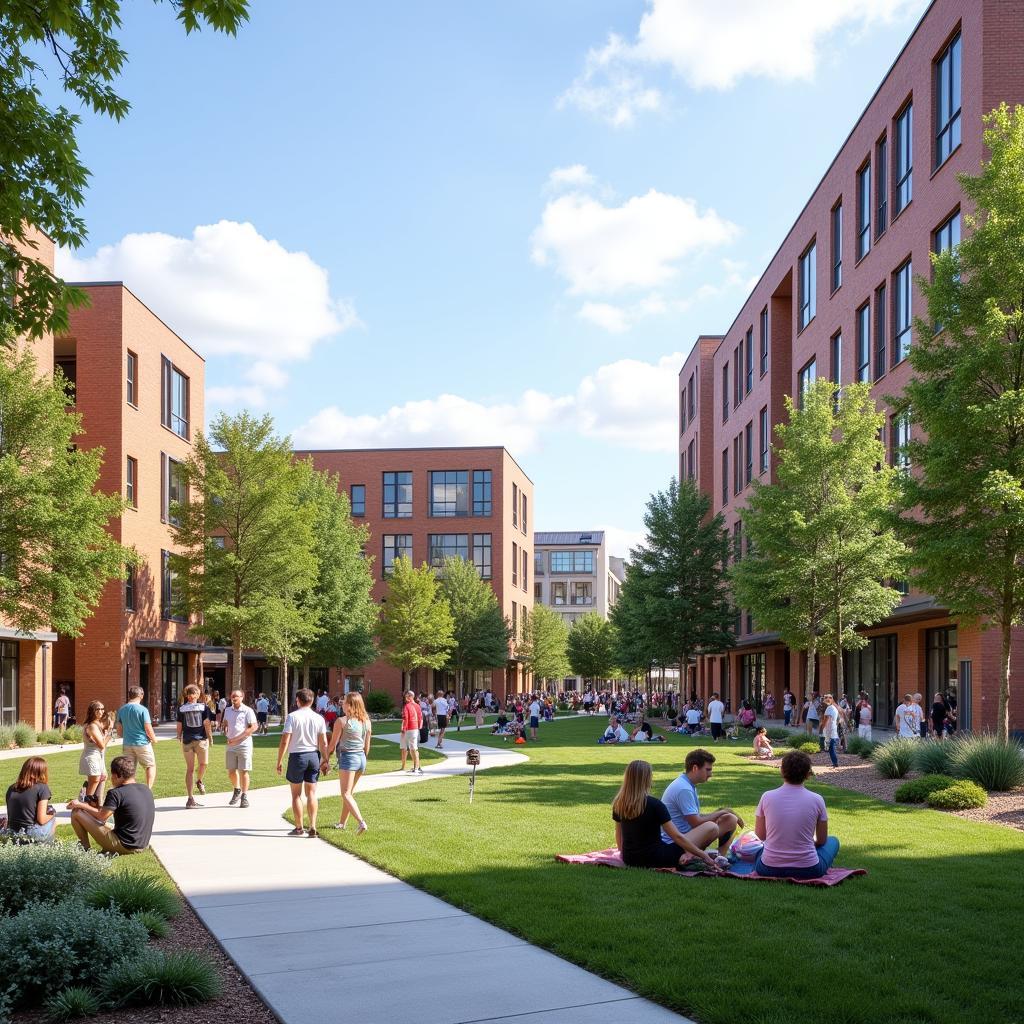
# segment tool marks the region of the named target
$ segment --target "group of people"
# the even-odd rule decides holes
[[[716,760],[712,752],[697,748],[686,755],[683,772],[666,787],[660,800],[651,795],[654,776],[649,762],[636,759],[627,765],[621,786],[611,806],[617,847],[627,867],[727,870],[731,866],[729,848],[737,829],[744,829],[744,819],[731,808],[725,806],[704,814],[697,788],[710,780]],[[806,879],[821,877],[829,870],[839,851],[839,840],[828,835],[828,816],[823,798],[803,785],[813,772],[809,756],[801,751],[789,751],[781,761],[782,786],[763,794],[755,812],[754,833],[763,844],[753,867],[761,875]]]
[[[598,740],[598,744],[611,744],[631,742],[665,742],[665,737],[661,735],[654,735],[651,725],[646,721],[641,721],[635,725],[632,731],[627,731],[616,716],[612,715],[609,719],[609,724],[603,734]]]

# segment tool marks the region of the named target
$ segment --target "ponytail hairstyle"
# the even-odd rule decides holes
[[[627,765],[621,786],[613,801],[612,812],[622,820],[633,820],[642,814],[652,783],[652,769],[650,764],[643,760],[633,760]]]

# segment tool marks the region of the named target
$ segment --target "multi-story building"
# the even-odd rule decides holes
[[[608,555],[604,531],[538,532],[534,534],[534,603],[547,605],[558,612],[569,627],[583,614],[596,613],[607,619],[617,599],[624,577],[623,559]],[[565,677],[564,687],[575,690],[580,683],[579,677]]]
[[[958,243],[968,205],[955,176],[977,171],[983,159],[982,115],[1002,102],[1024,102],[1024,5],[1018,0],[935,0],[922,18],[725,335],[699,338],[680,373],[680,476],[695,479],[724,517],[739,551],[744,544],[739,516],[754,480],[772,481],[771,430],[785,416],[784,401],[823,374],[837,382],[870,381],[876,400],[900,392],[908,379],[913,317],[925,311],[913,275],[928,273],[929,254]],[[865,631],[867,647],[843,656],[847,692],[868,691],[879,723],[889,722],[903,691],[948,692],[958,699],[961,724],[978,729],[994,725],[998,690],[998,636],[953,620],[932,596],[910,591],[889,619]],[[737,620],[737,647],[733,652],[703,655],[689,671],[689,686],[706,695],[717,688],[732,699],[761,700],[770,689],[778,700],[784,687],[803,692],[807,660],[764,633],[744,610]],[[910,419],[888,415],[884,437],[891,462],[905,465],[903,446],[915,429]],[[836,676],[834,658],[821,657],[817,676],[821,690],[831,687]],[[1016,643],[1013,664],[1024,654],[1024,644]],[[1024,726],[1019,711],[1014,726]]]

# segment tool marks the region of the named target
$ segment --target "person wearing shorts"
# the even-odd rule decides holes
[[[197,685],[191,684],[184,688],[185,703],[179,708],[177,716],[177,737],[181,744],[186,766],[185,780],[187,795],[186,808],[192,809],[200,806],[193,797],[193,786],[201,794],[205,794],[204,778],[209,758],[209,750],[212,743],[212,727],[215,717],[206,703],[201,700],[201,691]]]
[[[72,811],[71,824],[83,848],[89,851],[92,838],[104,852],[127,856],[148,848],[155,819],[155,807],[152,792],[148,787],[137,784],[135,760],[131,756],[122,755],[113,759],[111,766],[111,785],[102,807],[96,807],[84,801],[71,800],[66,807]],[[105,823],[113,816],[113,828]]]
[[[437,720],[437,736],[435,746],[438,749],[442,748],[444,736],[448,723],[448,703],[442,691],[438,691],[433,706],[434,713]]]
[[[56,700],[54,710],[54,727],[60,730],[62,738],[67,725],[70,712],[70,701],[66,692],[62,690]]]
[[[226,768],[234,790],[228,806],[238,805],[243,808],[249,807],[247,794],[249,787],[253,755],[253,745],[252,736],[259,726],[255,712],[243,703],[243,692],[237,689],[230,692],[230,702],[222,716],[222,728],[227,739],[225,756]]]
[[[122,754],[134,757],[137,766],[142,766],[145,771],[145,783],[151,791],[155,783],[156,773],[156,759],[153,745],[156,739],[149,710],[142,702],[144,692],[141,687],[133,686],[128,689],[128,701],[117,711],[117,727],[123,739]]]
[[[284,757],[287,750],[288,762],[286,777],[290,785],[292,805],[295,826],[287,835],[318,837],[316,828],[318,807],[316,785],[322,771],[326,771],[328,762],[327,727],[323,717],[312,709],[314,695],[311,689],[303,688],[296,693],[297,709],[286,716],[279,745],[276,769],[278,774],[282,774]],[[303,828],[304,802],[308,829]]]
[[[537,730],[539,726],[541,707],[538,696],[534,693],[529,708],[529,723],[531,738],[534,742],[537,738]]]
[[[360,692],[351,692],[345,696],[341,716],[335,721],[327,751],[328,758],[337,749],[340,792],[342,803],[339,822],[334,827],[344,831],[349,816],[354,817],[358,824],[356,835],[361,834],[368,829],[354,796],[354,791],[367,766],[367,758],[371,748],[372,726]]]
[[[270,707],[270,702],[262,692],[255,702],[255,710],[258,727],[258,733],[262,735],[266,735],[268,730],[267,726]]]
[[[712,694],[712,698],[708,705],[708,718],[712,734],[713,740],[717,741],[723,736],[723,726],[725,707],[724,703],[720,699],[718,692]]]
[[[401,770],[406,771],[407,758],[411,753],[412,761],[412,767],[407,774],[424,774],[420,765],[420,757],[418,748],[420,731],[423,723],[423,714],[413,691],[407,691],[404,695],[404,702],[402,712],[402,728],[400,736],[401,764]]]

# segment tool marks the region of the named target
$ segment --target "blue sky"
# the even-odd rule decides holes
[[[185,39],[166,5],[128,4],[122,40],[131,58],[120,86],[134,108],[120,125],[86,114],[78,141],[93,176],[84,212],[91,239],[77,254],[63,254],[57,268],[71,278],[120,278],[207,358],[207,411],[269,410],[300,447],[341,447],[505,443],[535,482],[537,529],[607,529],[616,554],[640,537],[644,500],[675,471],[676,373],[698,334],[724,331],[926,6],[923,0],[653,0],[633,3],[596,0],[518,0],[514,3],[257,2],[236,39],[207,32]]]

